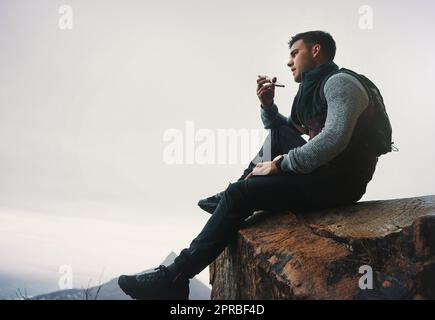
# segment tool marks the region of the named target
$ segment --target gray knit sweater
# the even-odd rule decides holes
[[[302,146],[294,148],[284,155],[284,159],[281,163],[281,170],[288,171],[299,173],[308,173],[325,164],[341,153],[347,146],[352,136],[353,130],[356,125],[358,118],[368,105],[369,99],[367,92],[359,80],[351,75],[343,73],[339,73],[330,77],[326,82],[324,88],[325,97],[328,105],[327,116],[324,127],[322,131]],[[280,114],[275,103],[272,107],[268,108],[261,107],[261,116],[265,129],[271,129],[276,128],[282,125],[291,125],[290,117],[287,118]]]

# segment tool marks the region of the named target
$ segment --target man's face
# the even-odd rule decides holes
[[[293,44],[290,49],[290,57],[287,65],[291,68],[295,82],[300,83],[302,79],[302,72],[311,70],[315,68],[315,63],[312,48],[306,46],[306,45],[301,38]]]

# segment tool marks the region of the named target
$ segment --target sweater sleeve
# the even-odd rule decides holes
[[[265,107],[261,106],[261,118],[265,129],[271,129],[276,128],[282,125],[286,125],[287,123],[287,118],[280,113],[279,114],[278,108],[275,103],[273,106],[268,108],[263,108]]]
[[[291,149],[281,162],[281,170],[299,173],[308,173],[325,164],[340,154],[348,145],[357,122],[358,118],[368,105],[369,101],[368,95],[365,89],[358,79],[348,74],[343,73],[339,73],[330,77],[326,82],[324,88],[325,97],[328,105],[327,117],[322,131],[302,146]]]
[[[279,114],[278,108],[275,103],[271,108],[264,108],[261,104],[261,118],[265,129],[274,129],[278,128],[283,125],[288,126],[292,128],[301,136],[303,129],[296,126],[293,122],[290,117],[286,117],[280,113]]]

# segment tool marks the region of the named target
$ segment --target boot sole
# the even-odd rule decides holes
[[[162,298],[153,299],[138,295],[135,294],[129,291],[128,288],[129,285],[124,276],[120,276],[118,279],[118,285],[122,291],[133,299],[138,300],[189,300],[189,291],[186,298],[183,294],[183,296],[176,297]]]

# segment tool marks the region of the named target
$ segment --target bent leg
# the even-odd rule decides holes
[[[243,175],[237,181],[243,180],[255,167],[258,163],[266,161],[270,161],[276,157],[276,156],[288,153],[288,151],[294,148],[299,147],[305,144],[306,142],[296,130],[288,126],[280,126],[279,128],[271,130],[266,138],[264,143],[260,150],[244,171]]]
[[[269,161],[279,155],[285,154],[292,149],[304,145],[306,142],[295,129],[288,126],[283,126],[271,130],[265,140],[260,150],[244,171],[241,177],[236,181],[243,181],[252,171],[259,162]],[[221,192],[208,198],[202,199],[198,202],[198,206],[207,212],[212,214],[215,210],[222,198],[224,192]]]

